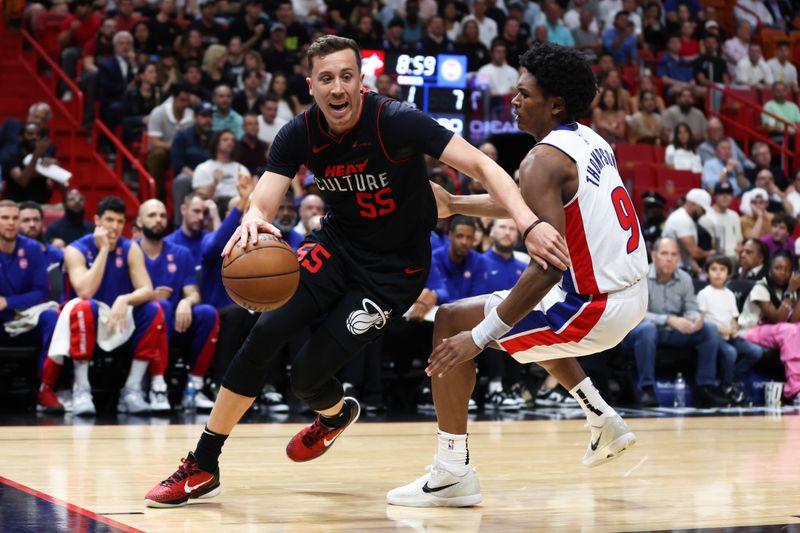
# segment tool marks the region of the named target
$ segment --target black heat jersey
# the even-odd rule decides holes
[[[361,114],[355,127],[339,138],[328,133],[324,116],[316,104],[284,126],[279,132],[269,152],[267,170],[292,178],[303,163],[312,171],[330,211],[323,224],[326,229],[346,238],[354,247],[372,251],[397,251],[426,246],[437,219],[435,202],[427,177],[424,154],[439,158],[454,134],[427,115],[398,101],[371,93],[362,94]]]

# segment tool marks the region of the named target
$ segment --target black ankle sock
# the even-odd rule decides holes
[[[350,407],[345,400],[342,408],[339,413],[331,416],[320,415],[320,420],[327,428],[336,429],[341,427],[348,423],[350,419]]]
[[[202,470],[214,473],[218,468],[218,459],[225,441],[228,437],[228,435],[219,434],[212,431],[205,427],[198,442],[195,452],[195,456],[198,465]]]

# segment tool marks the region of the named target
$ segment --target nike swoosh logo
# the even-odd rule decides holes
[[[315,154],[320,152],[330,146],[330,143],[325,145],[319,146],[313,146],[312,148],[312,152],[315,153]]]
[[[328,440],[327,436],[323,439],[323,443],[325,447],[328,447],[333,444],[333,443],[336,439],[338,437],[338,433],[337,435],[332,438],[333,439]]]
[[[367,147],[371,146],[371,143],[369,142],[361,142],[357,141],[353,143],[352,148],[355,149],[361,147]]]
[[[423,268],[416,268],[406,267],[404,270],[404,274],[407,275],[412,275],[423,271],[425,269]]]
[[[590,443],[590,446],[592,451],[596,451],[597,447],[598,447],[599,441],[602,435],[602,432],[598,437],[596,441],[592,443]]]
[[[214,477],[212,477],[207,480],[200,483],[194,486],[192,486],[187,482],[185,486],[184,487],[186,494],[190,494],[191,493],[196,489],[212,481]]]
[[[433,493],[438,492],[455,485],[459,483],[458,482],[434,488],[430,488],[427,482],[426,482],[422,489],[424,493]]]

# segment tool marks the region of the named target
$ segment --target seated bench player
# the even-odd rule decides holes
[[[44,255],[38,242],[19,234],[20,210],[12,200],[0,200],[0,322],[4,327],[0,329],[0,345],[11,346],[16,342],[28,342],[27,334],[23,337],[12,337],[6,330],[6,325],[18,318],[18,313],[31,308],[45,301],[48,294],[47,267]],[[41,312],[31,324],[40,338],[42,343],[41,362],[45,357],[59,312],[54,309],[48,309]],[[38,404],[45,410],[64,410],[52,389],[43,389],[38,394]]]
[[[97,209],[94,232],[71,243],[65,248],[66,300],[44,366],[42,379],[46,386],[53,388],[58,377],[60,359],[64,356],[72,357],[74,365],[73,410],[74,415],[93,415],[95,411],[88,374],[88,365],[98,344],[106,350],[122,345],[129,337],[132,341],[133,359],[128,377],[119,397],[118,412],[139,413],[150,410],[142,390],[142,381],[150,361],[156,358],[167,357],[167,340],[164,314],[158,304],[152,301],[153,291],[141,247],[121,235],[125,225],[125,206],[121,199],[111,196],[101,200]],[[166,383],[161,375],[154,378],[150,389],[166,396]],[[68,339],[59,339],[59,328],[62,320],[68,322]]]
[[[193,258],[193,266],[199,266],[202,258],[202,239],[210,232],[205,228],[209,220],[214,232],[221,224],[217,204],[202,193],[195,191],[188,194],[180,208],[182,222],[178,228],[166,237],[163,241],[186,247],[190,252]]]
[[[193,408],[210,410],[214,404],[202,391],[204,377],[214,358],[219,327],[219,319],[216,309],[201,302],[192,255],[187,248],[168,242],[165,238],[168,220],[166,206],[156,198],[142,203],[138,213],[137,224],[143,234],[139,244],[144,254],[145,265],[166,320],[168,341],[191,345],[191,367],[183,399],[183,407],[189,409]],[[169,359],[164,357],[153,360],[149,368],[154,375],[164,375]],[[150,411],[169,410],[169,402],[160,403],[156,397],[150,397]]]

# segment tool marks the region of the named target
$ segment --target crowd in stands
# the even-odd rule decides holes
[[[142,204],[131,241],[123,237],[124,205],[112,197],[100,202],[93,225],[85,220],[83,195],[37,173],[36,163],[57,163],[58,152],[47,131],[52,111],[44,102],[31,105],[25,122],[7,118],[0,129],[3,200],[0,204],[0,257],[2,264],[0,311],[4,325],[22,320],[41,342],[39,405],[48,410],[62,407],[56,393],[63,356],[73,360],[72,410],[89,415],[94,410],[87,368],[96,344],[104,350],[130,345],[134,358],[118,404],[121,412],[170,410],[164,377],[174,346],[183,344],[188,362],[184,399],[187,406],[208,408],[226,367],[257,317],[230,301],[221,284],[219,252],[239,222],[279,128],[312,104],[306,81],[309,69],[304,51],[317,35],[334,32],[355,39],[364,49],[466,54],[472,82],[499,98],[513,93],[518,75],[518,55],[539,41],[580,48],[595,65],[600,91],[584,121],[614,146],[631,143],[659,148],[664,166],[694,173],[697,185],[675,207],[657,190],[646,192],[640,228],[652,254],[649,316],[621,343],[638,376],[636,402],[656,405],[656,361],[664,348],[691,348],[697,352],[695,401],[697,405],[741,405],[752,367],[776,348],[785,367],[786,397],[792,400],[800,390],[800,239],[796,240],[800,213],[800,171],[776,149],[794,146],[795,124],[799,123],[797,67],[800,50],[789,38],[797,14],[785,0],[739,0],[731,35],[716,9],[693,0],[441,0],[329,0],[201,0],[194,2],[123,0],[28,3],[25,25],[36,33],[41,13],[66,13],[59,38],[61,67],[84,91],[86,126],[98,115],[127,144],[141,143],[142,160],[157,184],[157,198]],[[348,392],[361,394],[368,410],[382,409],[386,397],[380,373],[389,358],[399,368],[425,358],[431,344],[430,312],[443,303],[512,286],[526,265],[511,222],[458,217],[442,223],[432,236],[433,264],[428,286],[383,343],[372,344],[341,372]],[[478,360],[487,393],[477,400],[501,409],[519,409],[526,401],[549,406],[569,406],[573,400],[549,377],[524,400],[525,369],[500,352],[488,350]],[[326,210],[313,175],[302,169],[274,221],[294,248],[321,222]],[[709,88],[718,83],[766,94],[760,128],[767,142],[746,142],[726,134],[726,125],[715,114],[724,105],[722,93]],[[301,337],[287,345],[259,401],[274,411],[287,410],[285,366]],[[482,193],[479,185],[444,166],[431,163],[430,178],[454,193]],[[370,81],[370,88],[390,97],[403,98],[395,80],[385,73]],[[759,29],[781,29],[787,36],[765,52]],[[63,292],[43,284],[49,267],[64,272]],[[416,392],[420,407],[430,406],[430,386],[422,380]],[[42,231],[43,212],[63,210],[63,216]],[[480,148],[497,159],[497,148],[488,142]],[[57,95],[65,101],[75,97],[64,85]],[[11,342],[5,327],[0,340]],[[164,204],[176,205],[171,217]]]

